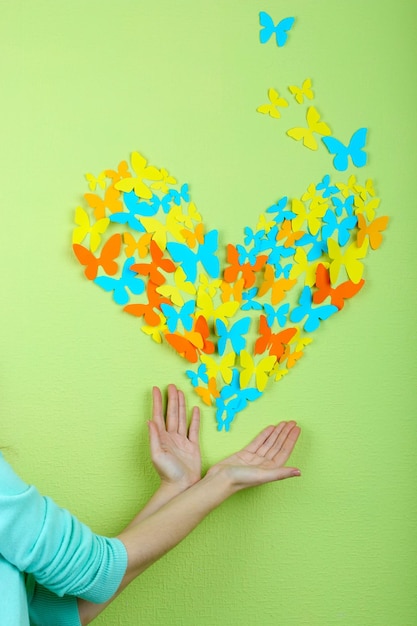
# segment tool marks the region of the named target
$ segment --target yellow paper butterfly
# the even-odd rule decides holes
[[[312,82],[310,78],[306,78],[301,87],[302,88],[292,85],[288,87],[289,91],[295,96],[295,100],[301,105],[304,101],[304,96],[310,100],[314,99],[314,93],[312,89]]]
[[[169,192],[168,185],[174,185],[177,183],[177,179],[169,174],[167,170],[162,167],[160,171],[161,175],[161,180],[154,182],[150,185],[151,188],[159,191],[165,194]]]
[[[257,225],[257,230],[264,230],[267,234],[276,224],[274,220],[269,220],[269,218],[265,214],[261,214]]]
[[[305,271],[305,284],[311,287],[315,284],[316,278],[316,270],[319,263],[328,268],[329,264],[320,260],[312,262],[308,260],[306,251],[302,247],[298,247],[295,253],[294,258],[295,262],[290,271],[290,279],[297,279]]]
[[[162,285],[155,290],[162,295],[171,299],[172,303],[177,306],[183,306],[185,301],[181,292],[191,295],[195,295],[196,291],[194,284],[186,280],[186,275],[182,267],[178,267],[175,271],[174,276],[175,285]]]
[[[103,189],[105,189],[106,185],[106,175],[105,171],[102,171],[96,178],[93,174],[89,173],[85,174],[85,177],[89,184],[88,185],[90,189],[90,190],[95,191],[97,185]]]
[[[233,367],[235,363],[236,354],[234,352],[230,352],[223,356],[220,362],[216,362],[213,358],[205,354],[200,354],[200,359],[207,367],[207,374],[209,378],[216,378],[218,373],[220,374],[226,384],[230,384],[232,380],[233,374]]]
[[[376,210],[379,206],[380,202],[380,198],[374,198],[370,200],[366,205],[365,202],[361,196],[356,196],[354,200],[355,210],[354,209],[355,215],[361,214],[365,214],[369,222],[375,218]]]
[[[298,216],[292,219],[292,227],[295,232],[301,228],[305,221],[307,222],[309,231],[312,235],[316,235],[322,224],[321,218],[323,217],[328,207],[327,203],[318,204],[309,211],[307,209],[303,202],[295,198],[292,201],[291,211]]]
[[[163,251],[166,249],[167,239],[168,234],[171,234],[178,242],[184,242],[185,238],[181,232],[182,228],[177,218],[178,214],[181,210],[180,206],[173,206],[166,216],[166,224],[162,223],[160,220],[153,217],[141,217],[141,222],[145,228],[146,231],[152,233],[152,238],[157,244],[159,248]]]
[[[144,333],[151,337],[154,341],[158,343],[162,343],[162,339],[164,334],[166,333],[168,329],[166,323],[166,318],[162,313],[158,313],[160,320],[159,324],[155,326],[150,326],[144,325],[140,328]]]
[[[201,311],[200,315],[203,315],[207,321],[212,318],[215,319],[221,319],[227,326],[228,322],[227,318],[233,317],[241,305],[238,301],[231,301],[223,303],[217,307],[215,307],[213,300],[205,290],[199,287],[197,294],[197,307]]]
[[[241,367],[243,368],[239,376],[240,385],[241,389],[246,388],[253,374],[255,374],[256,386],[259,391],[263,391],[265,388],[269,379],[269,375],[277,360],[276,356],[271,355],[263,358],[256,363],[255,362],[250,354],[245,350],[241,350],[239,357]]]
[[[281,380],[287,373],[288,375],[288,369],[284,368],[281,368],[279,362],[277,362],[271,371],[270,374],[271,378],[273,376],[276,378],[273,380],[277,381]]]
[[[355,195],[356,191],[356,176],[352,174],[349,178],[347,184],[346,184],[342,182],[336,183],[336,187],[342,192],[343,197],[347,198],[351,195]]]
[[[337,242],[332,239],[328,239],[328,254],[331,260],[329,271],[331,283],[335,284],[337,280],[341,267],[344,266],[347,274],[351,281],[356,284],[360,282],[363,273],[364,267],[359,259],[363,259],[366,255],[368,248],[368,239],[366,239],[361,247],[357,246],[356,241],[351,244],[344,250],[339,246]]]
[[[302,140],[304,146],[312,150],[318,150],[318,144],[316,139],[313,134],[314,133],[324,136],[332,135],[329,126],[325,122],[320,120],[320,115],[314,106],[310,106],[307,111],[306,117],[308,128],[296,127],[288,130],[286,134],[297,141]]]
[[[358,184],[353,188],[359,193],[361,198],[365,201],[366,201],[368,195],[372,197],[376,196],[375,195],[375,190],[373,185],[373,181],[370,179],[366,180],[364,187]]]
[[[199,278],[200,283],[199,290],[204,290],[212,299],[216,295],[219,289],[222,282],[222,279],[209,280],[207,275],[204,273],[200,273]]]
[[[325,204],[327,209],[329,205],[323,197],[317,190],[316,184],[312,183],[308,186],[306,191],[301,197],[302,202],[310,201],[310,209],[315,209],[320,205]]]
[[[268,95],[270,102],[269,104],[264,104],[255,109],[259,112],[263,114],[268,114],[272,117],[277,119],[281,117],[281,113],[277,107],[288,107],[288,103],[287,100],[279,95],[278,91],[271,87],[268,91]]]
[[[72,239],[72,244],[81,244],[82,242],[88,234],[90,235],[89,246],[90,250],[94,253],[99,247],[101,240],[101,236],[106,230],[110,222],[109,218],[104,218],[94,222],[93,224],[90,223],[90,219],[86,211],[82,207],[78,206],[75,212],[75,222],[77,225],[73,232]]]
[[[141,198],[150,199],[153,195],[148,185],[143,182],[143,179],[154,181],[161,180],[162,176],[161,171],[153,166],[147,166],[147,160],[142,155],[137,152],[133,152],[131,156],[131,164],[136,176],[121,179],[115,184],[115,188],[120,191],[127,192],[134,190],[136,195]]]
[[[187,211],[187,215],[181,212],[178,216],[178,221],[184,224],[185,227],[189,229],[193,228],[195,222],[201,222],[201,215],[199,214],[194,202],[190,201],[188,205]]]

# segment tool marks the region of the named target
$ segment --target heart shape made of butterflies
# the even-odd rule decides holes
[[[343,308],[346,300],[357,294],[363,286],[363,260],[369,250],[379,248],[388,217],[374,218],[379,203],[371,180],[361,185],[352,174],[346,182],[332,183],[327,173],[317,184],[312,183],[299,199],[283,197],[262,213],[254,230],[245,226],[243,244],[226,245],[226,264],[221,268],[218,230],[207,231],[197,208],[191,199],[188,184],[180,185],[166,170],[150,165],[140,153],[132,152],[131,167],[123,160],[115,170],[104,170],[97,178],[88,173],[89,192],[84,195],[87,207],[76,207],[73,249],[87,279],[109,294],[125,313],[138,317],[143,331],[158,343],[168,343],[186,362],[186,372],[194,389],[204,403],[215,406],[218,430],[228,430],[237,413],[262,395],[269,381],[278,381],[303,357],[305,347],[321,324]]]

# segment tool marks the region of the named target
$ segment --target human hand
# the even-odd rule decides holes
[[[178,390],[175,385],[169,385],[166,418],[164,420],[161,391],[157,386],[152,389],[153,403],[152,420],[148,422],[149,427],[150,445],[152,462],[160,477],[163,484],[184,490],[201,479],[201,458],[199,440],[200,415],[198,407],[193,408],[189,428],[187,429],[186,405],[183,392]]]
[[[294,421],[280,423],[276,426],[270,426],[265,429],[246,447],[215,465],[208,471],[208,475],[225,471],[235,490],[240,490],[245,488],[300,475],[302,473],[296,468],[284,466],[289,458],[300,434],[300,429]]]

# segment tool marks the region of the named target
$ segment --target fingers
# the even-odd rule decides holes
[[[165,428],[165,424],[163,412],[162,399],[161,390],[157,387],[152,387],[152,398],[153,402],[152,415],[152,420],[156,425],[159,431]]]
[[[283,421],[276,426],[269,426],[260,433],[246,449],[248,451],[254,453],[267,459],[272,460],[277,464],[284,465],[288,459],[296,443],[301,430],[294,421],[287,422]]]
[[[178,391],[175,385],[170,384],[168,387],[168,397],[166,419],[166,427],[167,431],[173,433],[178,432],[179,420],[179,402]]]
[[[281,422],[276,426],[275,426],[269,436],[260,447],[257,451],[257,455],[258,454],[267,458],[270,458],[270,454],[275,445],[277,445],[280,438],[285,430],[287,426],[287,422]]]
[[[289,427],[283,430],[281,434],[281,438],[278,438],[277,442],[271,450],[270,457],[276,464],[283,465],[286,463],[292,452],[300,434],[301,430],[293,421],[288,424]]]
[[[189,430],[188,436],[189,440],[193,443],[199,443],[200,417],[200,412],[198,407],[193,407],[192,415]]]
[[[178,433],[183,436],[187,436],[187,425],[186,406],[185,399],[184,395],[182,391],[178,391]]]
[[[268,439],[271,434],[274,430],[274,426],[269,426],[261,431],[249,445],[245,447],[245,451],[252,453],[256,453]]]
[[[166,419],[164,419],[162,396],[160,389],[157,387],[153,387],[152,392],[153,403],[152,420],[156,425],[159,431],[165,430],[170,433],[177,433],[183,437],[187,437],[187,422],[186,403],[184,393],[177,389],[176,385],[170,384],[168,387],[168,397],[166,413]],[[197,442],[199,437],[200,415],[198,407],[194,407],[191,420],[189,432],[189,437],[190,441]]]

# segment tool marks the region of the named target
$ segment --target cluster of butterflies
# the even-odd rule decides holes
[[[388,218],[375,216],[380,203],[370,179],[361,184],[353,174],[344,182],[333,182],[329,174],[309,186],[301,198],[282,197],[261,214],[255,229],[246,226],[242,244],[226,245],[226,264],[221,267],[218,230],[207,230],[190,195],[188,183],[181,186],[167,170],[150,165],[142,154],[133,151],[130,165],[124,160],[113,170],[105,170],[96,177],[87,173],[89,191],[84,195],[86,206],[77,206],[72,240],[75,256],[83,267],[86,278],[110,295],[123,311],[140,319],[142,331],[158,343],[167,342],[187,363],[186,375],[203,402],[215,407],[218,430],[229,430],[236,414],[262,395],[269,381],[278,381],[302,358],[313,333],[363,288],[363,260],[369,250],[380,246]],[[316,108],[310,105],[306,111],[307,127],[290,128],[286,133],[313,151],[319,148],[319,137],[333,157],[333,167],[344,172],[350,164],[362,168],[368,159],[365,150],[367,128],[355,131],[347,146],[334,138],[328,124],[322,120]],[[260,41],[263,45],[274,38],[278,47],[284,46],[295,20],[292,16],[276,23],[266,12],[260,12]],[[268,90],[269,103],[258,106],[257,112],[279,119],[288,102],[274,87]],[[289,90],[297,104],[314,100],[312,80],[307,78],[300,87],[291,84]]]
[[[319,146],[318,136],[333,157],[333,167],[339,171],[346,171],[351,161],[355,167],[363,167],[367,162],[367,154],[365,150],[367,135],[367,128],[361,128],[355,131],[346,145],[331,135],[332,131],[328,123],[322,120],[320,114],[314,105],[310,105],[306,111],[306,126],[294,127],[287,130],[286,134],[294,140],[302,142],[302,145],[312,150],[317,150]],[[268,103],[260,105],[257,109],[259,113],[264,114],[276,119],[281,117],[280,109],[289,106],[289,102],[272,86],[268,91]],[[314,100],[314,94],[311,78],[307,78],[300,87],[291,84],[288,89],[294,97],[295,103],[302,104],[308,100]]]
[[[347,145],[332,136],[332,131],[327,122],[322,120],[320,114],[314,106],[308,106],[306,113],[306,126],[295,127],[287,130],[287,135],[297,141],[301,141],[304,146],[312,150],[317,150],[319,146],[317,138],[318,135],[330,154],[334,155],[333,162],[334,168],[339,171],[347,171],[350,159],[355,167],[363,167],[367,161],[367,156],[365,149],[367,134],[367,128],[361,128],[354,132]],[[287,17],[275,24],[273,19],[268,13],[261,11],[259,15],[261,29],[259,34],[260,42],[264,44],[274,37],[278,47],[284,46],[288,38],[288,33],[295,21],[295,17]],[[258,107],[257,111],[276,119],[281,117],[281,109],[289,106],[288,100],[272,87],[268,89],[269,102]],[[306,101],[312,101],[314,97],[311,78],[306,78],[300,88],[294,84],[288,87],[297,104],[302,104]]]
[[[379,203],[371,179],[361,185],[353,174],[346,182],[332,182],[329,174],[309,186],[301,198],[281,198],[261,214],[255,229],[246,226],[242,244],[226,245],[226,264],[221,268],[218,230],[207,230],[191,197],[188,184],[178,185],[176,179],[165,170],[149,165],[142,154],[133,152],[130,166],[123,160],[115,170],[105,170],[97,177],[86,174],[89,190],[84,196],[86,205],[76,207],[73,250],[87,277],[127,313],[140,319],[142,331],[158,343],[167,342],[187,363],[186,372],[194,389],[204,403],[215,406],[218,429],[228,430],[236,414],[262,395],[269,381],[281,379],[303,356],[305,346],[312,341],[311,335],[363,287],[363,260],[369,250],[380,246],[388,217],[375,217]]]

